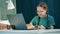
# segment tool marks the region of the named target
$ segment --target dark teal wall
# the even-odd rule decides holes
[[[29,23],[31,19],[35,16],[36,12],[35,10],[34,1],[30,0],[17,0],[17,13],[23,13],[25,19],[27,23]]]
[[[29,23],[31,20],[36,14],[36,5],[37,3],[42,1],[46,2],[48,6],[48,10],[49,14],[53,16],[55,20],[56,24],[55,28],[56,26],[56,28],[60,28],[60,3],[59,5],[60,1],[60,0],[16,0],[17,4],[17,13],[23,13],[24,17],[26,22]]]

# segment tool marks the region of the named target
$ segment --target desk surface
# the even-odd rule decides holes
[[[50,29],[46,30],[0,30],[0,34],[60,34],[60,29],[55,29],[51,30],[53,29]]]

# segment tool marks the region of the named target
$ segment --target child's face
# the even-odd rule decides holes
[[[43,17],[46,15],[46,11],[48,10],[41,8],[43,7],[37,7],[37,12],[38,16]]]

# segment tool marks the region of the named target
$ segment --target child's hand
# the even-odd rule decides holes
[[[40,28],[38,29],[45,30],[45,27],[42,25],[37,27]]]

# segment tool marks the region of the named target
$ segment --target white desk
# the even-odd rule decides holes
[[[60,29],[55,29],[53,30],[0,30],[0,34],[60,34]]]

